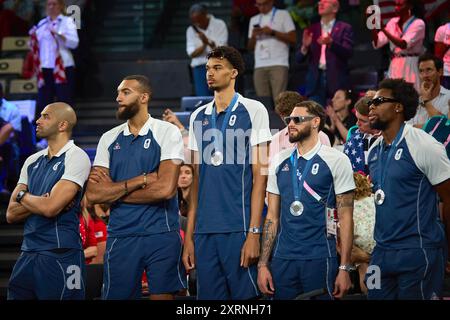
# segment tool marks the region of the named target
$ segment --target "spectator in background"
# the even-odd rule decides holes
[[[326,112],[331,122],[330,131],[335,134],[338,144],[342,144],[345,143],[348,134],[348,130],[358,122],[356,117],[351,110],[352,108],[352,91],[343,89],[338,89],[334,95],[332,102],[332,106],[327,106]]]
[[[446,89],[450,89],[450,21],[438,28],[435,34],[435,55],[439,58],[443,59],[444,63],[444,71],[442,84]]]
[[[356,187],[353,213],[354,229],[354,233],[353,246],[351,256],[351,261],[358,271],[361,291],[365,294],[367,294],[367,288],[364,281],[365,275],[370,262],[372,252],[376,244],[373,235],[375,223],[375,205],[369,178],[363,174],[354,172],[354,178]]]
[[[418,62],[420,83],[419,96],[419,104],[415,116],[407,122],[415,127],[422,128],[424,125],[431,117],[442,114],[447,115],[449,111],[448,102],[450,99],[450,91],[442,86],[440,80],[443,73],[443,64],[442,60],[429,53],[420,56]]]
[[[306,96],[324,106],[327,104],[327,99],[331,98],[338,88],[348,88],[349,84],[349,73],[347,60],[351,57],[353,50],[353,34],[352,27],[348,24],[344,22],[335,20],[340,6],[339,1],[335,0],[320,0],[318,7],[318,12],[321,17],[321,21],[304,30],[301,48],[297,53],[296,59],[298,63],[302,63],[304,59],[308,59],[309,68],[306,78]]]
[[[75,63],[70,49],[77,48],[79,40],[75,23],[72,18],[65,16],[65,7],[64,0],[47,0],[47,17],[43,19],[34,27],[30,31],[31,40],[30,43],[34,57],[35,65],[34,65],[38,80],[38,97],[36,107],[36,115],[40,115],[40,113],[45,106],[55,101],[55,100],[72,104],[75,81]]]
[[[9,36],[21,36],[26,35],[28,30],[29,26],[27,26],[25,22],[15,14],[15,12],[4,7],[5,2],[4,0],[0,0],[0,51],[2,44],[2,39]]]
[[[107,233],[107,227],[101,216],[105,213],[101,210],[100,205],[93,205],[88,202],[85,195],[81,204],[82,213],[83,217],[83,222],[88,221],[87,226],[87,233],[90,237],[90,233],[92,230],[95,238],[96,246],[96,255],[90,259],[89,263],[96,264],[103,264],[104,255],[106,247]],[[86,253],[87,249],[84,249],[86,258],[87,259],[88,257]],[[95,242],[93,240],[89,240],[90,244]],[[80,233],[81,231],[81,225],[80,227]]]
[[[291,114],[297,104],[305,101],[305,98],[298,93],[293,91],[284,91],[278,95],[275,101],[275,110],[278,115],[283,119]],[[289,136],[288,127],[286,123],[286,127],[278,132],[272,136],[272,141],[269,146],[269,159],[273,159],[275,155],[283,150],[287,149],[291,149],[295,147],[295,143],[291,143],[289,140]],[[330,146],[330,141],[327,135],[323,131],[319,131],[318,135],[321,143],[325,145]]]
[[[0,83],[0,193],[8,193],[11,191],[8,185],[8,181],[13,181],[14,185],[17,180],[18,172],[19,148],[16,134],[21,131],[21,116],[17,106],[9,102],[5,99],[2,85]]]
[[[187,215],[189,206],[189,201],[191,186],[193,181],[194,169],[193,165],[187,164],[183,164],[180,169],[180,172],[178,180],[178,201],[180,216],[180,225],[182,232],[182,236],[184,240],[184,232],[186,232],[187,219]]]
[[[344,152],[349,158],[352,164],[353,172],[363,172],[367,175],[369,173],[368,166],[368,151],[373,143],[380,137],[380,130],[372,129],[370,126],[368,114],[369,114],[369,104],[371,99],[375,94],[375,92],[368,92],[365,97],[361,98],[355,105],[355,112],[357,120],[357,125],[350,128],[344,148]]]
[[[296,37],[295,26],[289,13],[285,10],[281,10],[274,7],[273,0],[256,0],[256,5],[260,13],[250,19],[248,34],[249,39],[247,47],[250,51],[254,51],[255,62],[253,79],[257,96],[271,97],[275,100],[279,93],[286,90],[288,82],[289,56],[289,45],[296,45]]]
[[[394,79],[398,78],[414,84],[416,89],[419,90],[419,81],[418,58],[424,51],[423,43],[425,36],[425,22],[417,16],[418,14],[419,6],[415,0],[395,0],[395,11],[398,16],[389,20],[386,26],[381,25],[381,30],[372,29],[372,39],[374,48],[378,49],[389,43],[391,54],[391,60],[387,76]]]
[[[90,216],[90,214],[87,208],[88,203],[87,202],[86,196],[84,196],[81,202],[81,211],[79,214],[79,230],[83,248],[85,259],[86,264],[90,264],[92,261],[92,259],[96,257],[98,253],[97,246],[97,241],[95,236],[94,223]]]
[[[208,88],[206,77],[206,70],[205,68],[207,60],[207,53],[218,46],[226,45],[228,40],[228,32],[227,27],[224,21],[216,18],[212,15],[208,14],[207,7],[203,4],[195,4],[190,7],[189,14],[191,25],[187,28],[186,35],[186,49],[187,53],[191,59],[191,66],[194,83],[195,93],[198,96],[208,96],[213,94]]]

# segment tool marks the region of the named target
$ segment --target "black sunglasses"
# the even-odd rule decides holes
[[[291,120],[296,124],[303,123],[311,120],[315,118],[317,116],[288,116],[290,117],[286,117],[285,116],[284,121],[287,126],[291,121]]]
[[[378,97],[368,101],[368,106],[370,107],[372,105],[376,106],[376,107],[386,102],[399,102],[398,100],[391,98],[389,98],[381,96],[379,97]]]

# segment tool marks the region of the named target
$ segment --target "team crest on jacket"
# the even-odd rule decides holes
[[[282,172],[285,172],[290,170],[289,167],[290,166],[286,163],[282,169]]]
[[[400,160],[403,150],[402,148],[401,148],[397,150],[394,157],[396,161]]]
[[[208,119],[206,118],[205,118],[202,123],[202,126],[207,126],[209,123]]]
[[[119,143],[117,141],[113,148],[113,150],[120,150],[121,148]]]

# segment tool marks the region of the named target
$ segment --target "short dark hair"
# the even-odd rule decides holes
[[[387,89],[391,90],[393,98],[398,101],[403,105],[404,111],[404,115],[405,121],[409,120],[415,116],[419,102],[419,96],[417,92],[412,83],[407,82],[402,79],[393,79],[387,78],[380,82],[379,85],[378,90],[383,89]]]
[[[339,88],[335,91],[337,92],[340,91],[344,92],[345,96],[346,101],[347,100],[351,100],[351,105],[353,102],[353,97],[354,99],[353,91],[349,89],[345,88]]]
[[[244,75],[243,74],[245,70],[245,64],[243,60],[242,56],[239,51],[232,47],[228,46],[219,46],[208,53],[207,57],[208,61],[210,58],[227,59],[233,67],[235,69],[238,71],[238,76]]]
[[[136,80],[139,84],[141,88],[142,92],[147,93],[151,96],[152,90],[150,82],[150,81],[147,76],[141,75],[130,75],[123,78],[124,82],[126,80]]]
[[[299,103],[294,106],[297,107],[301,107],[306,108],[308,113],[314,116],[316,116],[320,118],[319,132],[323,129],[325,124],[326,116],[325,112],[322,106],[316,102],[311,100],[307,100]]]
[[[443,69],[443,60],[437,57],[431,53],[427,52],[418,57],[420,58],[418,60],[418,64],[419,66],[421,62],[433,60],[435,67],[438,71]]]
[[[278,113],[278,114],[282,116],[286,116],[290,115],[296,105],[301,102],[305,101],[305,98],[298,93],[299,92],[291,91],[285,91],[283,92],[282,92],[276,97],[275,102],[275,109]]]
[[[190,16],[195,13],[205,14],[209,13],[208,12],[207,6],[203,3],[196,3],[192,5],[189,10],[189,16]]]

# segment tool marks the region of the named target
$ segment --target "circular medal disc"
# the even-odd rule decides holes
[[[378,189],[375,193],[375,203],[378,205],[382,205],[384,202],[385,198],[385,194],[383,190],[382,189]]]
[[[212,156],[211,159],[211,164],[214,166],[220,166],[223,162],[223,154],[219,151],[215,151]]]
[[[302,214],[304,209],[304,208],[303,204],[299,201],[294,201],[290,206],[290,211],[293,216],[298,216]]]

